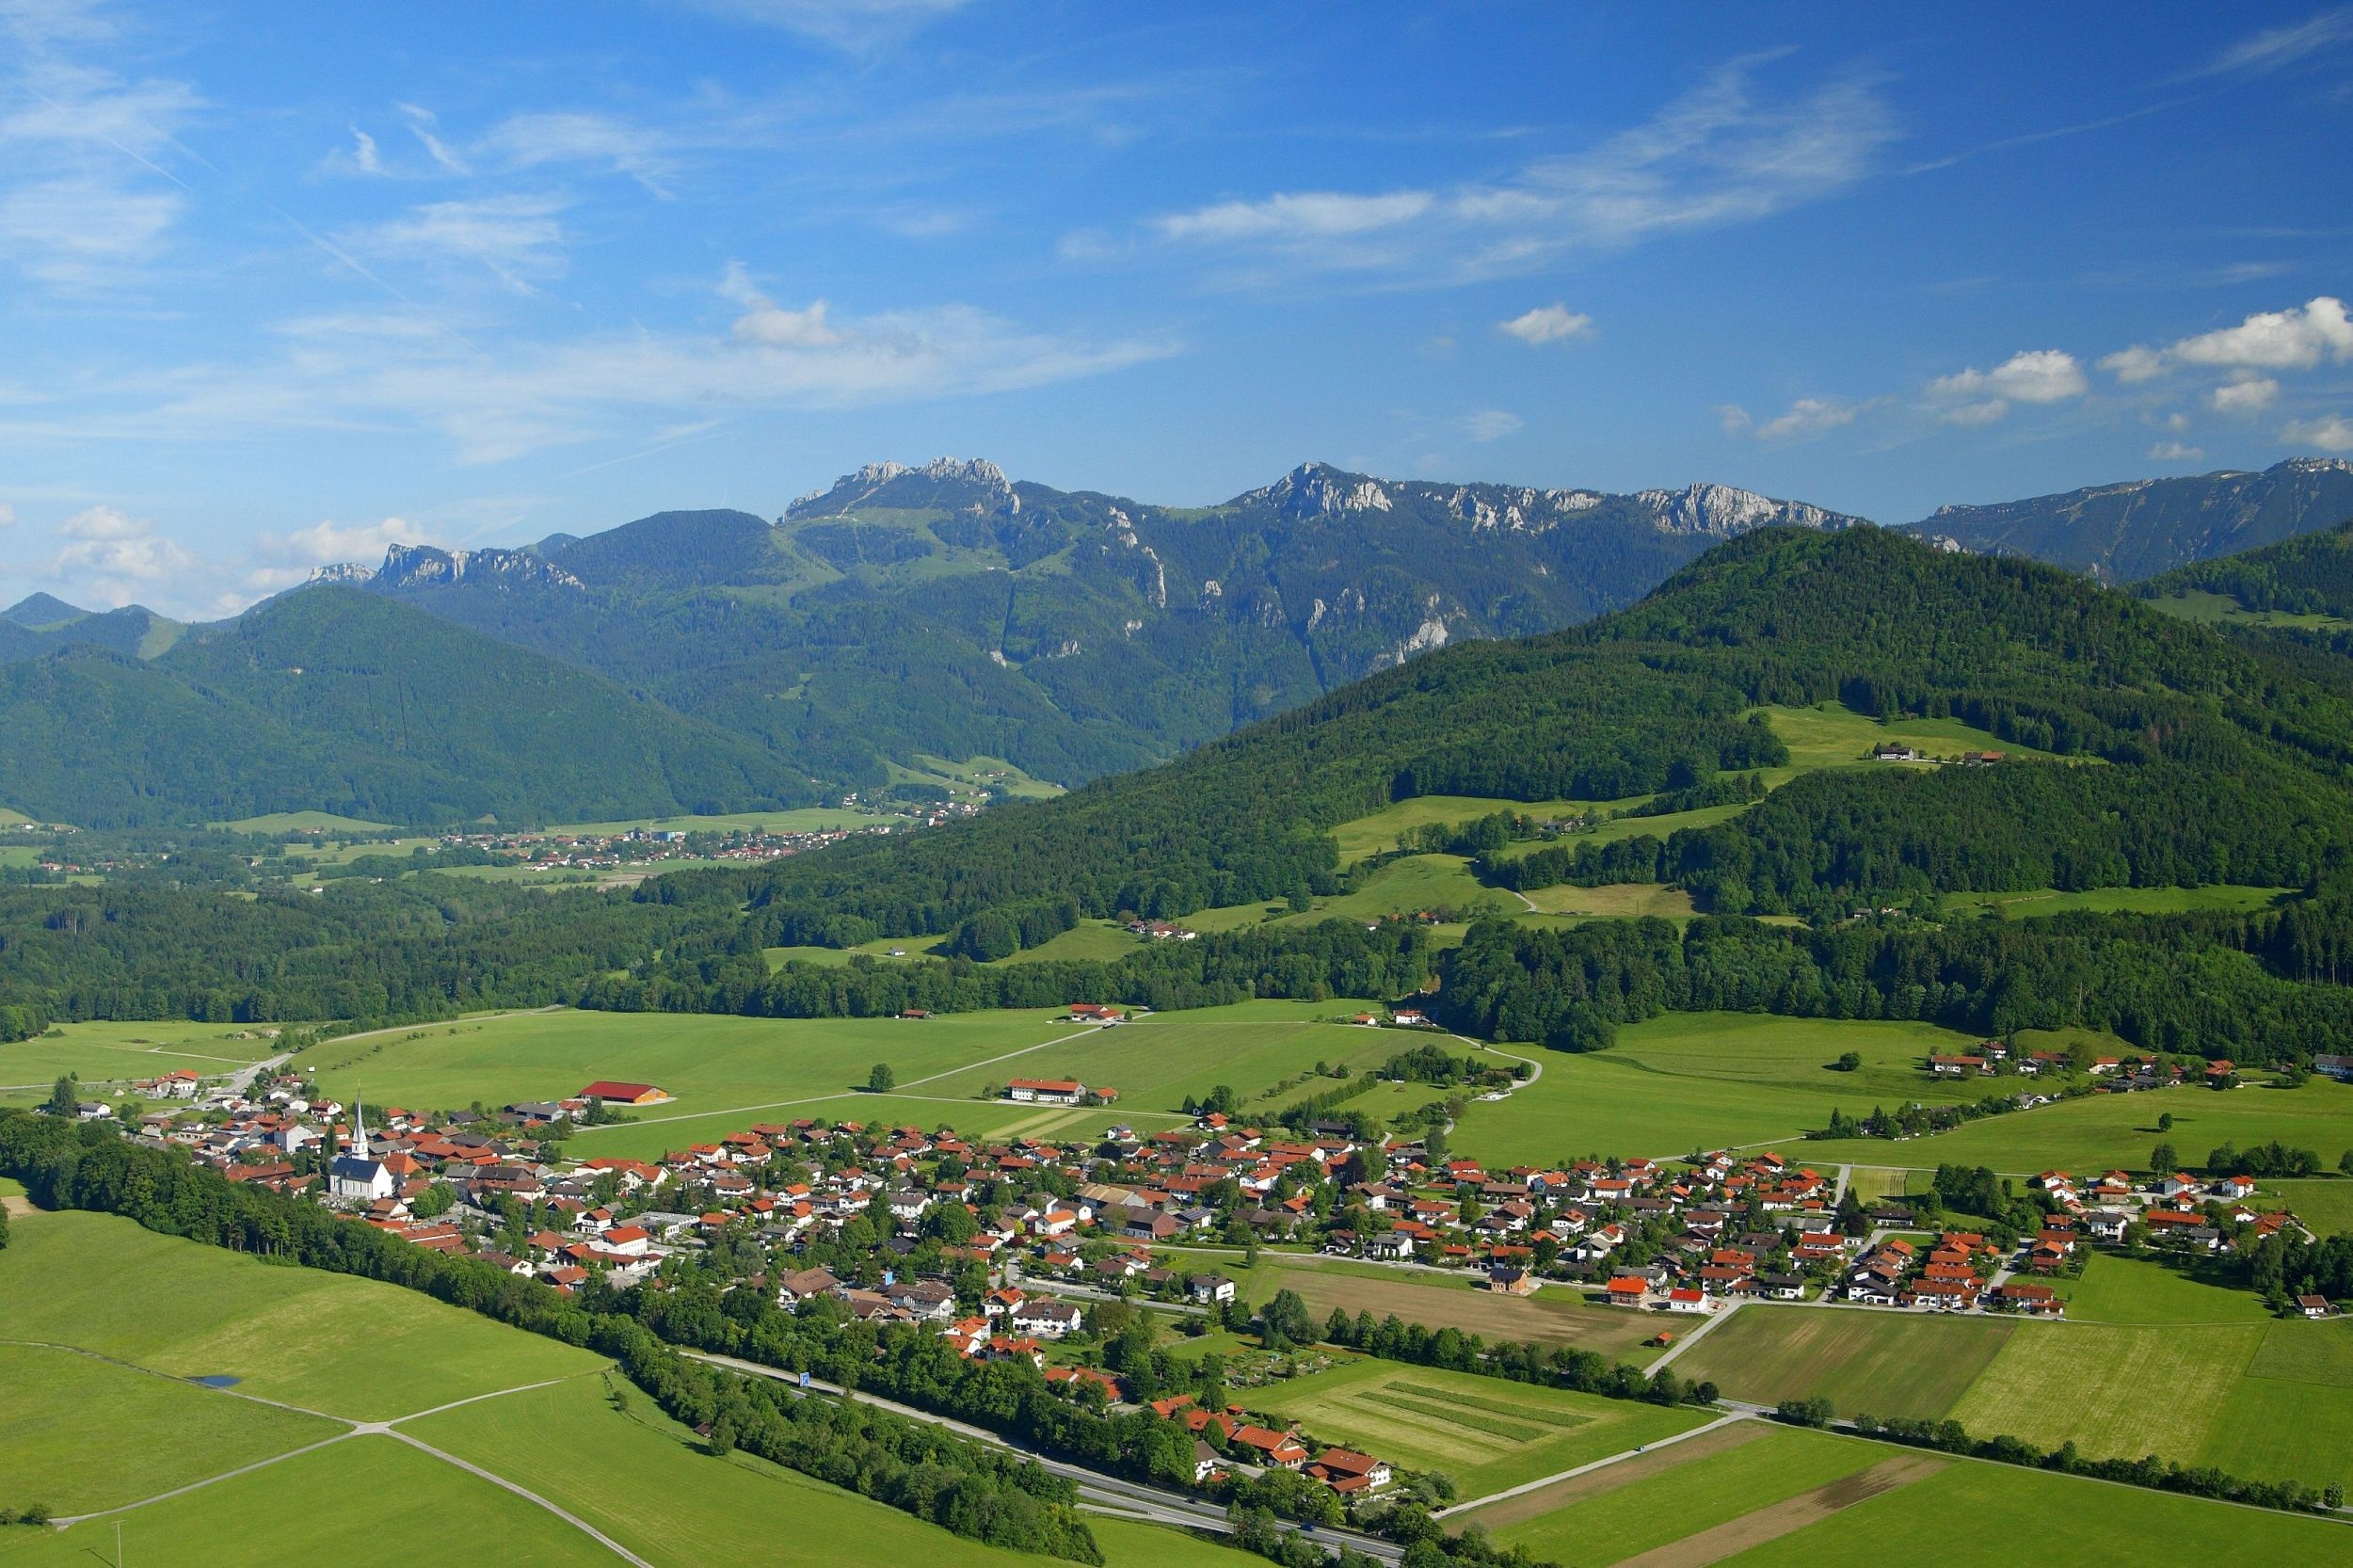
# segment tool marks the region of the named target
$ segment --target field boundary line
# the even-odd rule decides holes
[[[387,1428],[383,1434],[411,1447],[441,1462],[488,1482],[544,1510],[577,1529],[636,1568],[658,1568],[654,1563],[633,1552],[588,1522],[524,1486],[482,1466],[446,1452],[408,1434]]]
[[[55,1516],[49,1523],[60,1530],[81,1523],[128,1512],[168,1500],[277,1464],[285,1461],[346,1442],[361,1433],[355,1428],[276,1455],[269,1456],[225,1472],[184,1484],[159,1494],[81,1514]]]
[[[589,1126],[575,1129],[583,1136],[625,1128],[635,1128],[801,1106],[863,1095],[863,1091],[845,1089],[822,1095],[790,1099]],[[976,1062],[962,1064],[938,1073],[914,1080],[898,1088],[912,1088],[1098,1033],[1104,1026],[1090,1026],[1080,1031]],[[952,1103],[980,1103],[961,1100]]]
[[[1433,1512],[1432,1519],[1445,1519],[1582,1476],[1739,1422],[1756,1418],[1745,1412],[1734,1412],[1686,1431],[1474,1499],[1462,1502]]]

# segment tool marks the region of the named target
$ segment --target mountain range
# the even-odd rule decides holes
[[[49,740],[0,760],[0,804],[90,824],[317,807],[413,823],[492,815],[540,820],[792,802],[883,784],[913,756],[995,756],[1064,785],[1158,762],[1449,644],[1545,633],[1626,607],[1711,547],[1762,529],[1845,532],[1865,520],[1714,484],[1625,493],[1378,479],[1313,462],[1217,506],[1183,509],[1010,480],[991,463],[940,459],[915,467],[874,463],[793,503],[775,520],[734,510],[665,512],[584,537],[557,533],[522,548],[459,551],[395,544],[379,565],[340,564],[231,623],[187,628],[137,607],[94,615],[41,594],[0,614],[0,708]],[[1993,506],[1946,507],[1913,529],[1963,551],[2037,555],[2115,579],[2325,526],[2353,515],[2353,464],[2300,458],[2267,471],[2108,487]],[[452,677],[467,666],[561,696],[553,711],[605,716],[523,733],[507,692]],[[102,739],[118,756],[175,757],[118,790],[77,785]],[[300,641],[300,681],[222,651]],[[499,789],[465,776],[475,742],[518,758]],[[247,737],[237,770],[198,765],[228,731]],[[422,711],[461,741],[439,749],[415,725]]]

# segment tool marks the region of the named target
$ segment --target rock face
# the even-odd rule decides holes
[[[1948,504],[1911,527],[1930,539],[1948,539],[1972,552],[2027,555],[2119,583],[2135,582],[2192,562],[2257,548],[2353,519],[2353,463],[2341,458],[2293,458],[2258,472],[2232,471],[2175,478],[2131,481],[1990,505]]]
[[[511,584],[578,589],[584,586],[578,578],[532,551],[497,549],[449,552],[431,547],[395,544],[389,547],[383,566],[374,575],[375,585],[384,589],[405,589],[488,580]]]
[[[890,460],[867,464],[826,488],[797,498],[787,509],[784,520],[832,516],[861,508],[971,510],[984,515],[1000,511],[1017,515],[1022,501],[1001,470],[986,459],[959,459],[942,456],[912,468]]]
[[[1777,501],[1745,489],[1703,482],[1675,490],[1652,489],[1636,492],[1632,500],[1652,511],[1660,527],[1675,532],[1727,537],[1759,527],[1773,526],[1833,528],[1847,526],[1860,520],[1801,502]]]

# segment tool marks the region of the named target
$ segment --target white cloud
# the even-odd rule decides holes
[[[961,8],[967,0],[685,0],[696,10],[788,29],[844,49],[862,50],[905,36],[928,23]]]
[[[1974,367],[1930,381],[1928,390],[1931,397],[1942,399],[1990,399],[2033,404],[2049,404],[2082,396],[2089,391],[2088,380],[2074,356],[2060,350],[2022,351],[1991,370],[1981,372]],[[1987,417],[2000,418],[1998,411]]]
[[[606,115],[583,112],[543,112],[514,115],[488,131],[473,151],[514,169],[527,170],[554,166],[584,165],[629,176],[655,194],[666,196],[662,182],[675,170],[675,143],[670,134]]]
[[[2342,8],[2319,14],[2308,20],[2258,33],[2219,53],[2201,74],[2212,75],[2241,72],[2262,74],[2293,65],[2315,54],[2353,39],[2353,9]]]
[[[2209,393],[2208,403],[2215,411],[2229,414],[2252,414],[2267,409],[2276,401],[2281,389],[2278,381],[2250,371],[2241,370],[2228,382],[2216,388]]]
[[[125,604],[160,585],[176,592],[200,567],[198,559],[177,542],[155,532],[151,520],[134,518],[111,506],[98,504],[68,519],[56,530],[65,542],[47,567],[49,579],[72,588],[76,598],[98,600],[111,608]]]
[[[2202,448],[2171,440],[2153,443],[2147,455],[2153,459],[2163,461],[2191,461],[2202,459],[2205,454]]]
[[[18,521],[14,504],[0,502],[0,529],[11,527]]]
[[[1475,442],[1490,442],[1516,433],[1523,428],[1525,422],[1517,415],[1502,409],[1484,409],[1466,414],[1457,421],[1457,426],[1467,439]]]
[[[1572,312],[1561,302],[1534,308],[1520,315],[1497,324],[1497,329],[1532,345],[1536,345],[1590,335],[1592,328],[1591,316],[1582,312]]]
[[[243,593],[225,589],[219,608],[233,610],[254,595],[274,593],[304,583],[320,567],[347,563],[374,566],[392,544],[446,545],[435,532],[395,517],[370,524],[342,525],[331,520],[283,534],[261,534],[254,538],[249,552],[250,563],[242,579]]]
[[[2353,322],[2343,300],[2326,296],[2314,297],[2300,308],[2250,314],[2240,325],[2182,339],[2160,350],[2139,344],[2108,356],[2099,362],[2124,382],[2138,383],[2153,379],[2178,365],[2264,370],[2299,370],[2314,368],[2326,359],[2340,363],[2353,361]]]
[[[1783,413],[1755,426],[1757,439],[1771,440],[1816,435],[1853,424],[1865,406],[1828,399],[1804,398],[1797,400]]]
[[[1944,410],[1939,416],[1943,423],[1963,427],[1979,427],[1997,422],[2006,416],[2009,407],[2006,400],[1997,398],[1960,405]]]
[[[2143,345],[2136,345],[2105,356],[2098,361],[2099,368],[2110,372],[2119,381],[2128,384],[2139,384],[2154,379],[2166,374],[2168,368],[2162,352]]]
[[[1897,132],[1873,84],[1850,78],[1779,103],[1759,103],[1751,88],[1759,59],[1727,64],[1649,120],[1580,152],[1535,160],[1506,180],[1375,193],[1314,191],[1228,200],[1161,216],[1150,227],[1163,240],[1255,259],[1235,280],[1263,283],[1270,264],[1292,271],[1374,270],[1422,281],[1460,280],[1533,271],[1571,249],[1624,245],[1667,232],[1756,220],[1843,190],[1867,174]]]
[[[559,216],[566,203],[558,198],[520,194],[420,204],[403,217],[339,233],[339,242],[357,252],[436,261],[458,261],[481,265],[513,287],[525,288],[529,279],[559,276],[566,268]]]
[[[2282,440],[2290,444],[2314,447],[2330,452],[2353,452],[2353,420],[2342,414],[2332,414],[2315,419],[2292,423],[2282,430]]]
[[[432,159],[447,172],[458,175],[468,175],[472,171],[461,156],[438,135],[438,119],[429,109],[411,104],[400,104],[397,107],[414,136]]]
[[[355,144],[351,158],[354,164],[361,172],[373,175],[383,173],[383,168],[377,144],[373,136],[354,125],[350,129]]]
[[[6,17],[27,45],[13,67],[0,72],[0,263],[11,264],[27,279],[57,293],[88,294],[135,285],[164,254],[172,228],[186,209],[185,184],[167,167],[178,157],[176,136],[200,109],[200,99],[187,85],[165,79],[130,80],[76,57],[70,45],[104,36],[103,29],[77,30],[62,13],[30,18],[9,6]]]
[[[1405,223],[1429,212],[1437,200],[1428,192],[1407,191],[1381,195],[1315,192],[1279,194],[1256,201],[1232,200],[1157,219],[1156,226],[1165,237],[1175,240],[1235,241],[1279,236],[1290,240],[1313,240],[1362,235]]]
[[[821,299],[799,311],[779,307],[759,291],[741,264],[730,263],[720,286],[722,296],[745,307],[745,313],[736,319],[731,329],[737,340],[777,348],[827,348],[845,343],[846,335],[827,324],[828,304]]]
[[[2239,326],[2183,340],[2168,349],[2168,358],[2181,363],[2269,369],[2310,369],[2328,357],[2340,363],[2353,360],[2353,324],[2342,300],[2323,296],[2308,302],[2302,309],[2253,314]]]

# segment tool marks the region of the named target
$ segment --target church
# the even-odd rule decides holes
[[[392,1195],[396,1188],[395,1177],[384,1162],[373,1157],[364,1124],[364,1106],[355,1103],[354,1135],[350,1146],[332,1161],[328,1174],[329,1196],[333,1201],[364,1204]]]

